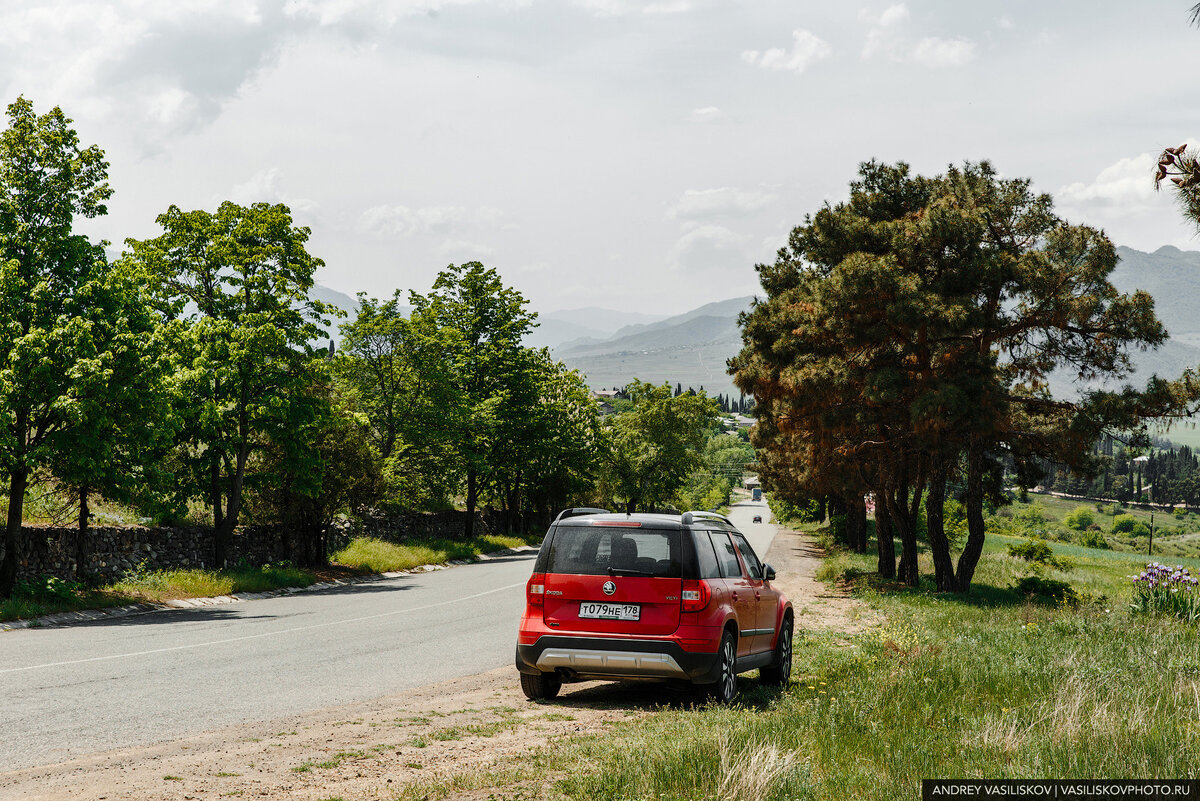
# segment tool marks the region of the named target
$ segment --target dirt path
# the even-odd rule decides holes
[[[0,774],[0,799],[69,799],[73,801],[173,801],[177,799],[391,799],[414,786],[454,781],[451,797],[484,799],[511,758],[564,738],[600,732],[611,722],[649,714],[659,705],[679,703],[682,694],[659,685],[596,683],[569,684],[554,704],[532,704],[521,695],[514,669],[506,667],[483,674],[433,685],[408,693],[274,721],[217,730],[171,743],[106,752],[50,766]],[[831,591],[813,578],[822,554],[809,537],[781,530],[766,558],[780,574],[776,582],[793,599],[799,629],[850,632],[862,629],[870,621],[861,603]]]

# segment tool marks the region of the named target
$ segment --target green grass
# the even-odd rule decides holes
[[[267,566],[260,568],[236,568],[223,570],[185,569],[154,571],[134,574],[107,586],[108,591],[124,596],[150,601],[158,601],[181,598],[208,597],[244,592],[260,592],[287,587],[304,586],[314,583],[315,577],[310,572],[287,566]]]
[[[678,799],[732,797],[771,799],[919,799],[921,778],[1053,778],[1200,777],[1200,643],[1198,628],[1163,617],[1131,614],[1131,576],[1146,562],[1138,555],[1051,543],[1056,555],[1071,558],[1068,572],[1042,568],[1043,575],[1070,582],[1085,600],[1075,606],[1031,602],[1011,588],[1031,567],[1004,551],[1016,538],[989,537],[969,597],[933,593],[927,554],[922,556],[923,588],[909,591],[871,578],[875,556],[837,553],[823,572],[826,580],[851,580],[856,595],[881,615],[882,624],[861,634],[806,633],[800,616],[792,685],[775,691],[744,677],[735,709],[676,702],[645,718],[615,725],[602,736],[559,745],[535,759],[546,779],[566,773],[553,787],[573,799]]]
[[[330,558],[334,563],[378,573],[408,569],[427,564],[437,564],[456,559],[470,559],[480,554],[519,546],[532,542],[535,538],[489,535],[466,540],[436,540],[397,544],[370,538],[355,538],[344,548],[332,554]]]
[[[54,580],[44,581],[37,586],[20,589],[9,599],[0,599],[0,621],[33,618],[58,612],[105,608],[143,602],[159,602],[176,599],[219,596],[245,592],[262,592],[294,586],[308,586],[318,579],[310,572],[285,565],[271,565],[260,568],[239,567],[223,570],[183,569],[135,572],[118,581],[96,588]],[[331,555],[331,562],[363,572],[384,572],[446,562],[452,559],[471,559],[479,554],[541,542],[541,534],[521,537],[490,535],[463,541],[444,540],[420,541],[400,545],[364,538],[353,539],[347,547]]]
[[[54,579],[19,586],[12,598],[0,600],[0,620],[26,619],[59,612],[106,608],[144,602],[160,602],[173,599],[216,596],[244,592],[260,592],[294,586],[307,586],[316,580],[314,574],[288,566],[273,565],[260,568],[241,567],[224,570],[185,569],[154,571],[136,571],[121,580],[96,588]]]

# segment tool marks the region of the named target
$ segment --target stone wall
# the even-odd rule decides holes
[[[147,570],[212,567],[214,559],[213,530],[200,528],[95,526],[89,529],[86,554],[82,573],[113,581],[142,567]],[[465,534],[465,512],[412,513],[337,520],[326,532],[326,546],[329,553],[341,548],[353,537],[364,536],[399,543],[412,539],[463,539]],[[71,578],[75,572],[77,527],[22,527],[25,538],[25,554],[18,568],[18,581],[29,580],[44,575]],[[287,531],[281,526],[245,526],[236,531],[230,554],[231,561],[260,565],[288,558]],[[491,512],[478,512],[475,524],[476,534],[504,532],[502,517]],[[0,541],[0,558],[3,554],[3,545]]]

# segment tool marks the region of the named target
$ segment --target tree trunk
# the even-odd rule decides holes
[[[24,496],[28,481],[28,470],[24,468],[13,469],[10,476],[9,503],[4,542],[5,546],[3,559],[0,563],[0,597],[10,597],[15,587],[17,572],[23,552],[23,542],[22,529]]]
[[[916,535],[917,514],[922,493],[920,487],[913,490],[914,507],[910,507],[907,502],[907,482],[902,482],[896,492],[887,494],[892,505],[890,509],[893,524],[901,540],[901,557],[898,570],[898,578],[910,587],[916,587],[919,583],[918,554]]]
[[[934,563],[936,587],[939,592],[953,592],[956,588],[953,561],[950,552],[949,542],[945,533],[944,517],[945,486],[947,471],[947,465],[939,460],[933,469],[925,502],[927,525],[930,548]]]
[[[896,563],[894,537],[889,506],[886,501],[887,493],[876,491],[876,503],[875,507],[877,548],[878,557],[877,570],[881,577],[891,579],[896,577]]]
[[[78,580],[83,574],[87,556],[88,533],[90,517],[90,511],[88,503],[88,488],[85,486],[79,490],[80,498],[78,524],[75,546],[75,567],[73,579]]]
[[[983,548],[985,536],[985,528],[983,512],[983,454],[979,445],[972,445],[968,453],[968,461],[966,503],[966,513],[968,528],[968,537],[963,551],[958,560],[956,579],[956,590],[961,593],[969,593],[971,581]]]
[[[816,519],[817,524],[824,522],[826,517],[828,501],[828,496],[823,494],[819,497]]]
[[[466,504],[466,515],[464,523],[464,535],[467,540],[471,539],[474,535],[474,518],[477,499],[476,474],[474,467],[469,467],[467,471]]]
[[[214,530],[222,528],[224,520],[221,489],[220,488],[220,469],[218,459],[215,453],[210,458],[210,504],[213,514],[213,522]]]
[[[852,497],[848,498],[849,514],[855,521],[854,527],[855,537],[853,546],[856,553],[866,553],[867,547],[867,522],[865,501],[861,492],[855,492]]]

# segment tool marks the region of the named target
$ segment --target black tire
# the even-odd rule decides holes
[[[778,686],[786,686],[790,680],[792,666],[793,644],[793,621],[790,615],[785,618],[778,634],[773,664],[760,669],[760,678],[763,683]]]
[[[532,674],[520,673],[521,688],[528,699],[535,700],[549,700],[557,696],[562,685],[562,681],[560,677],[554,674]]]
[[[717,683],[708,686],[708,694],[715,700],[723,704],[727,704],[733,701],[737,693],[736,651],[737,646],[735,635],[727,630],[723,635],[718,652],[719,667]]]

